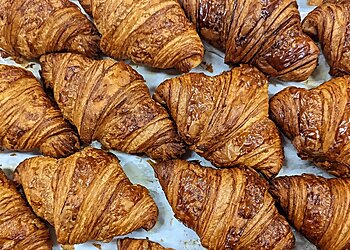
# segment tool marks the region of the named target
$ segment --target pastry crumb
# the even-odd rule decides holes
[[[100,250],[102,249],[101,245],[97,243],[92,243],[93,246]]]
[[[213,73],[213,67],[211,63],[206,63],[204,60],[201,65],[204,69],[211,73]]]

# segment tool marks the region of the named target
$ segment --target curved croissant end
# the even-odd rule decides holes
[[[107,241],[116,236],[124,235],[140,228],[151,229],[157,221],[158,210],[147,189],[138,185],[132,185],[120,166],[118,159],[111,154],[92,148],[88,148],[67,158],[58,160],[46,157],[37,157],[26,160],[17,167],[15,174],[15,180],[22,186],[29,203],[36,214],[49,222],[55,229],[59,243],[71,245],[93,240]]]
[[[17,190],[13,182],[7,179],[4,173],[0,169],[0,248],[3,250],[47,250],[52,249],[52,245],[48,228],[35,216],[27,204]]]
[[[286,136],[291,139],[298,152],[298,155],[303,159],[312,160],[316,165],[324,168],[332,174],[341,177],[350,177],[350,131],[349,127],[350,113],[350,77],[340,77],[325,83],[315,89],[309,90],[292,87],[285,89],[273,97],[270,101],[270,111],[272,119],[276,122]]]
[[[176,217],[198,234],[204,247],[210,249],[292,249],[294,245],[294,236],[287,222],[278,212],[274,204],[274,200],[268,192],[268,183],[254,171],[243,167],[228,169],[217,170],[200,166],[198,162],[189,162],[182,160],[172,160],[152,165]]]
[[[105,1],[93,0],[79,0],[87,12],[91,12],[98,30],[102,35],[101,44],[101,48],[104,53],[119,60],[130,59],[135,63],[145,64],[153,67],[162,69],[175,68],[183,72],[187,72],[199,65],[202,60],[204,52],[204,47],[193,25],[189,22],[180,6],[176,0],[133,0],[129,1],[119,0],[109,0]]]
[[[51,52],[68,51],[85,54],[90,57],[95,57],[99,52],[99,43],[100,37],[96,29],[86,16],[82,14],[77,6],[67,0],[19,0],[15,1],[11,0],[2,0],[0,8],[0,47],[8,54],[16,58],[23,57],[27,59],[37,58],[41,55]]]
[[[276,176],[282,166],[284,157],[279,133],[277,128],[268,117],[268,82],[265,76],[256,69],[243,65],[217,76],[213,77],[195,73],[185,75],[165,81],[156,90],[154,99],[162,104],[167,106],[177,126],[178,132],[185,142],[195,151],[219,167],[226,167],[240,165],[252,167],[260,171],[269,178]]]
[[[135,239],[127,238],[123,238],[125,239],[118,239],[117,243],[118,247],[118,250],[172,250],[174,249],[162,247],[160,244],[147,240]]]
[[[327,61],[331,68],[330,74],[337,76],[341,76],[350,74],[350,2],[346,1],[333,1],[335,3],[329,3],[332,1],[327,1],[326,3],[318,7],[307,15],[303,22],[303,31],[308,34],[316,40],[319,40]]]
[[[55,99],[64,116],[77,127],[80,137],[84,142],[89,143],[93,140],[99,140],[105,148],[110,148],[129,153],[145,153],[155,159],[167,159],[180,157],[184,152],[184,145],[177,134],[174,125],[165,109],[152,100],[143,78],[129,66],[123,62],[118,63],[112,60],[103,60],[97,61],[75,54],[52,54],[41,57],[42,73],[45,83],[53,89]]]
[[[226,51],[226,56],[225,61],[231,63],[248,63],[257,67],[263,72],[270,76],[275,77],[287,81],[302,81],[307,79],[316,68],[319,50],[316,44],[307,36],[303,34],[297,4],[295,0],[276,0],[272,1],[240,0],[231,0],[227,1],[215,0],[179,0],[187,15],[197,28],[202,37],[215,46]]]
[[[288,218],[298,231],[299,231],[320,249],[325,250],[344,250],[350,248],[350,178],[325,179],[321,177],[317,177],[313,175],[304,175],[302,176],[289,176],[276,178],[272,183],[271,191],[281,206]]]
[[[4,65],[0,65],[0,146],[6,149],[12,150],[23,151],[33,150],[39,148],[42,153],[53,157],[60,157],[71,154],[78,150],[80,146],[79,139],[71,127],[63,118],[61,113],[53,105],[50,100],[46,95],[37,79],[30,72],[18,67]]]

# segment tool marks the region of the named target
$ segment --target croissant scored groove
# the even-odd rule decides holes
[[[123,238],[125,239],[120,239],[117,241],[118,249],[119,250],[172,250],[174,249],[162,247],[160,244],[147,240],[134,239],[128,238]]]
[[[202,60],[204,52],[203,45],[194,27],[187,19],[177,0],[132,0],[128,1],[120,0],[80,0],[82,5],[93,17],[97,28],[102,35],[100,46],[103,52],[107,55],[119,60],[131,59],[135,63],[145,64],[153,67],[162,69],[175,68],[183,72],[187,72],[199,65]]]
[[[330,74],[336,76],[341,76],[350,74],[350,2],[346,1],[324,1],[325,3],[321,5],[307,15],[303,22],[303,31],[308,34],[316,40],[319,40],[326,59],[331,68]]]
[[[248,63],[255,66],[268,75],[274,77],[287,81],[304,81],[311,75],[317,65],[319,50],[316,44],[307,36],[303,34],[297,4],[295,0],[231,0],[227,1],[215,0],[179,0],[190,20],[195,24],[200,35],[210,43],[216,47],[226,51],[225,61],[229,63]]]
[[[59,160],[47,157],[37,157],[26,160],[17,167],[15,174],[15,180],[22,186],[29,203],[36,214],[49,222],[55,229],[58,243],[68,245],[81,243],[91,240],[109,241],[115,236],[124,235],[140,228],[151,229],[157,221],[158,209],[147,189],[139,185],[132,185],[121,167],[117,158],[101,150],[88,147],[82,151],[71,156]]]
[[[37,58],[42,55],[50,52],[67,51],[85,54],[91,57],[95,57],[99,52],[99,43],[100,37],[96,29],[86,16],[82,14],[76,5],[67,0],[2,0],[0,8],[0,46],[7,54],[15,59],[23,58],[30,59]]]
[[[95,61],[79,55],[71,54],[51,54],[41,57],[40,61],[42,65],[42,75],[47,85],[53,89],[55,99],[64,116],[76,126],[82,141],[89,144],[93,140],[99,140],[105,148],[118,150],[129,153],[145,153],[155,159],[179,158],[184,152],[184,145],[177,134],[174,126],[165,109],[151,99],[148,88],[143,78],[129,66],[122,62],[118,63],[112,60],[105,60]]]
[[[272,183],[271,191],[281,206],[288,218],[299,232],[303,234],[320,249],[325,250],[343,250],[350,249],[350,178],[344,178],[327,179],[317,176],[305,174],[301,176],[289,176],[276,178]]]
[[[5,250],[47,250],[52,249],[52,245],[48,228],[35,216],[27,204],[17,190],[13,182],[8,179],[1,169],[0,172],[0,249]]]
[[[200,166],[198,162],[189,162],[182,160],[172,160],[159,163],[152,164],[157,176],[176,217],[198,234],[204,247],[210,249],[292,249],[294,245],[294,237],[290,227],[283,217],[279,214],[274,204],[274,200],[268,192],[268,183],[254,171],[243,167],[228,169],[217,170]]]
[[[311,160],[318,166],[324,168],[332,174],[339,177],[350,177],[350,95],[350,77],[339,77],[327,82],[312,90],[308,90],[300,88],[290,87],[282,91],[270,99],[270,109],[271,117],[281,129],[286,136],[291,139],[293,144],[296,148],[300,157],[305,160]]]
[[[52,103],[46,95],[37,79],[30,72],[18,67],[4,65],[0,65],[0,146],[6,149],[22,151],[33,150],[38,147],[42,153],[54,157],[59,157],[71,154],[79,149],[79,139],[68,123],[63,118],[60,112]]]
[[[256,169],[263,173],[266,177],[270,178],[276,175],[282,167],[284,157],[279,133],[277,127],[268,117],[268,82],[266,77],[256,69],[243,64],[241,67],[235,68],[216,77],[210,77],[203,74],[194,73],[185,75],[165,81],[155,90],[154,99],[167,107],[177,126],[178,132],[183,139],[192,149],[217,166],[222,167],[245,165]]]

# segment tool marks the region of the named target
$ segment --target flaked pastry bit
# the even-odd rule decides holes
[[[2,170],[0,170],[0,250],[48,250],[52,249],[52,244],[50,238],[49,230],[41,220],[35,216],[28,205],[17,190],[14,183],[8,179]]]
[[[176,217],[186,225],[191,228],[199,235],[202,245],[210,250],[233,249],[269,249],[282,250],[293,249],[294,243],[294,237],[290,227],[285,219],[278,212],[273,199],[268,192],[269,184],[253,170],[243,167],[217,170],[200,166],[198,162],[189,162],[182,160],[172,160],[152,164],[157,176]]]
[[[339,177],[350,177],[350,131],[349,127],[350,115],[350,77],[346,76],[333,79],[325,83],[314,89],[308,90],[302,88],[290,87],[276,94],[270,101],[270,109],[271,117],[290,140],[296,148],[300,157],[305,160],[310,160],[318,166],[323,168],[332,174]]]
[[[204,52],[204,47],[194,27],[186,17],[177,0],[132,0],[128,1],[122,0],[79,0],[83,7],[93,16],[95,24],[102,36],[100,45],[103,52],[107,55],[119,60],[130,59],[135,63],[143,64],[162,69],[175,68],[183,72],[187,72],[199,65],[202,60]]]
[[[300,176],[288,176],[276,178],[272,183],[271,192],[278,202],[285,213],[289,221],[293,224],[295,228],[305,236],[321,250],[345,250],[350,249],[350,178],[343,178],[327,179],[307,174]]]
[[[330,74],[336,76],[341,76],[350,74],[350,2],[347,0],[334,1],[324,1],[325,3],[321,5],[307,15],[303,22],[303,29],[305,33],[309,35],[321,44],[322,49],[327,61],[331,68]]]
[[[177,126],[178,132],[185,142],[195,151],[219,167],[227,167],[239,165],[249,166],[259,171],[269,178],[276,176],[282,166],[284,157],[279,133],[277,127],[268,117],[269,102],[268,98],[268,80],[258,69],[243,65],[215,77],[210,77],[203,74],[193,73],[165,81],[156,90],[154,99],[167,107]]]
[[[4,65],[0,65],[0,146],[8,150],[25,151],[33,150],[39,148],[43,154],[54,157],[62,157],[73,153],[80,148],[79,139],[76,134],[72,129],[69,123],[64,120],[60,112],[46,95],[39,82],[30,72],[18,67]]]
[[[307,79],[312,73],[317,65],[319,50],[316,44],[306,35],[302,32],[301,21],[296,0],[267,0],[263,1],[249,0],[230,0],[226,1],[218,0],[179,0],[191,21],[195,24],[198,31],[203,38],[213,45],[220,49],[225,50],[225,61],[229,63],[248,63],[255,66],[268,75],[274,77],[287,81],[302,81]]]
[[[153,100],[142,76],[125,63],[113,61],[109,59],[96,61],[76,54],[51,54],[41,57],[40,61],[42,65],[42,75],[47,86],[53,89],[55,99],[64,116],[76,126],[82,141],[89,143],[93,140],[99,140],[105,148],[118,150],[129,153],[145,153],[155,159],[179,158],[184,152],[184,145],[177,133],[174,125],[165,109]]]
[[[125,238],[123,239],[119,239],[117,240],[118,250],[174,250],[171,248],[166,248],[157,243],[151,241],[146,239],[137,239]]]
[[[58,243],[68,245],[81,243],[91,240],[109,241],[115,236],[125,235],[140,228],[148,230],[154,226],[157,220],[158,210],[147,189],[139,185],[132,185],[121,167],[117,158],[113,155],[100,150],[88,147],[82,151],[64,159],[55,159],[47,157],[37,157],[26,160],[17,167],[15,174],[15,181],[22,185],[25,194],[34,212],[52,225],[56,232]]]
[[[2,0],[0,6],[0,48],[15,59],[21,58],[30,59],[37,58],[44,54],[51,52],[67,51],[84,54],[90,57],[95,57],[99,52],[99,44],[100,36],[94,26],[85,15],[80,12],[79,8],[68,0]]]

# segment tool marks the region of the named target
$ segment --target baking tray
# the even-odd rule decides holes
[[[121,152],[111,151],[120,159],[122,167],[127,175],[133,183],[142,185],[148,188],[159,209],[159,216],[158,221],[154,228],[148,232],[144,230],[138,230],[126,236],[145,239],[146,237],[165,246],[179,250],[197,250],[206,249],[201,246],[200,241],[195,232],[185,226],[175,218],[171,208],[167,201],[158,181],[154,176],[154,172],[147,162],[150,158],[130,155]],[[284,137],[284,142],[285,160],[284,165],[279,175],[296,175],[304,173],[311,173],[327,177],[332,177],[324,171],[312,165],[310,162],[301,160],[298,156],[294,148],[288,140]],[[270,97],[288,86],[296,86],[308,88],[315,87],[330,79],[329,68],[322,54],[319,59],[319,64],[316,70],[310,79],[301,83],[270,81],[269,90]],[[208,75],[217,75],[230,69],[228,65],[224,64],[224,53],[205,43],[205,47],[206,51],[203,64],[192,71],[194,72],[202,72]],[[152,94],[157,86],[166,79],[178,76],[177,72],[170,70],[164,70],[160,71],[146,67],[131,64],[145,79]],[[0,167],[10,176],[17,165],[25,159],[37,155],[36,153],[23,153],[2,151],[0,154]],[[107,243],[97,242],[90,242],[73,246],[77,250],[94,250],[98,249],[109,250],[116,250],[116,238],[111,242]],[[294,231],[296,238],[296,250],[313,250],[317,249],[302,236]],[[307,0],[298,0],[299,8],[302,18],[315,7],[308,6]],[[189,160],[197,160],[201,161],[203,165],[211,166],[210,163],[193,152],[189,152],[185,157]],[[39,70],[41,66],[34,62],[26,65],[26,68],[34,73],[34,74],[40,80]],[[9,59],[5,59],[0,57],[0,64],[18,65]],[[100,144],[93,141],[92,146],[100,148]],[[54,250],[62,249],[62,247],[55,243]],[[51,228],[52,236],[55,242],[55,237],[52,229]],[[71,1],[79,6],[78,1]]]

